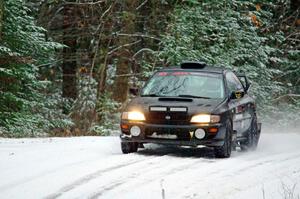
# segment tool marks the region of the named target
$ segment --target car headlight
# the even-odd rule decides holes
[[[198,114],[200,115],[195,115],[192,117],[190,122],[193,123],[216,123],[220,121],[220,116],[216,115],[202,114]]]
[[[123,112],[122,115],[122,119],[128,120],[139,121],[145,121],[145,117],[143,113],[136,111],[133,111],[129,112]]]

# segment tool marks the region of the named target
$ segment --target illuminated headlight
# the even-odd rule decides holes
[[[123,112],[122,115],[122,119],[128,120],[139,121],[145,121],[145,117],[143,113],[135,111],[131,111],[133,112]]]
[[[192,117],[191,122],[192,123],[216,123],[220,121],[220,116],[216,115],[202,114],[198,114],[200,115],[196,115]]]

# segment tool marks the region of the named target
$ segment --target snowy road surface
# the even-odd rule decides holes
[[[0,198],[101,198],[115,199],[138,198],[164,198],[168,199],[181,198],[223,198],[248,199],[300,198],[300,135],[291,133],[285,134],[270,134],[264,133],[256,152],[233,152],[231,159],[215,159],[209,149],[202,149],[174,148],[151,145],[135,154],[122,155],[120,150],[118,137],[86,137],[64,138],[23,139],[0,139]]]

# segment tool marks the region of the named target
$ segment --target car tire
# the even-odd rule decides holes
[[[229,158],[231,156],[232,146],[232,135],[233,131],[232,126],[230,122],[227,122],[226,129],[226,133],[224,141],[224,144],[221,146],[216,147],[214,148],[215,156],[218,158]]]
[[[121,142],[121,149],[124,154],[132,153],[137,152],[138,148],[138,143],[134,142]]]
[[[257,121],[257,117],[255,115],[252,120],[250,130],[247,132],[246,141],[241,142],[240,145],[242,151],[255,150],[257,147],[259,139],[259,133]]]

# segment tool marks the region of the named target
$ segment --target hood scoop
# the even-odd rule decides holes
[[[175,97],[161,97],[157,99],[160,101],[172,101],[187,102],[191,102],[194,100],[190,98]]]

